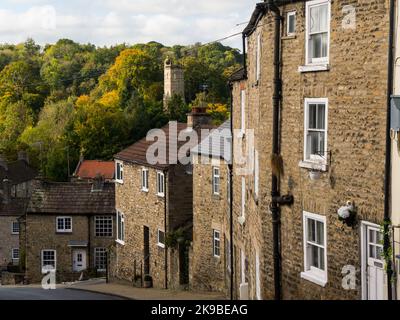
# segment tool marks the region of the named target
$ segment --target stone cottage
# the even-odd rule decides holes
[[[21,219],[20,247],[25,257],[24,265],[26,276],[29,282],[34,283],[40,282],[44,275],[52,271],[56,272],[57,281],[70,281],[79,279],[82,275],[87,276],[104,275],[107,268],[107,256],[110,249],[114,244],[117,232],[116,227],[115,196],[115,184],[105,182],[97,178],[92,185],[85,182],[75,182],[59,183],[42,181],[34,191],[28,205],[26,213]]]
[[[192,149],[193,169],[193,240],[190,258],[190,288],[194,290],[207,291],[219,291],[227,294],[230,287],[230,228],[230,186],[229,165],[231,157],[231,142],[230,119],[213,131],[198,145]]]
[[[0,179],[1,183],[0,198],[0,271],[10,265],[19,266],[20,255],[19,244],[19,236],[20,228],[18,218],[25,213],[27,202],[32,190],[37,173],[37,171],[29,165],[28,158],[24,152],[19,152],[18,160],[9,163],[2,159],[0,161]]]
[[[384,200],[388,71],[389,1],[382,0],[358,2],[321,0],[306,1],[268,1],[257,4],[249,24],[243,32],[247,50],[245,69],[232,79],[233,112],[234,140],[234,155],[241,148],[255,151],[247,153],[248,163],[254,163],[253,170],[236,170],[242,167],[234,161],[234,254],[235,298],[287,299],[387,299],[388,293],[382,242],[384,236],[381,229],[384,219]]]
[[[155,144],[155,135],[151,138],[147,137],[141,140],[115,155],[116,175],[116,203],[119,231],[117,238],[116,252],[112,257],[112,276],[116,279],[135,282],[143,279],[145,275],[151,276],[154,288],[176,288],[188,285],[188,242],[192,240],[193,211],[192,196],[193,189],[192,168],[190,161],[190,149],[198,143],[197,137],[201,137],[201,130],[211,129],[210,118],[202,108],[195,108],[188,116],[188,123],[171,122],[157,132],[158,139]],[[153,161],[149,155],[149,151],[150,155],[156,155]],[[157,146],[157,150],[150,151]]]

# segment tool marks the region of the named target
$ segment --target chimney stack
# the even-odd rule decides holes
[[[211,117],[207,112],[207,106],[206,97],[205,93],[202,93],[198,94],[195,102],[192,108],[192,111],[188,114],[187,119],[187,126],[193,128],[202,127],[200,126],[212,124],[211,123]]]

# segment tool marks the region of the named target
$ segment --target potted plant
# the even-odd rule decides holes
[[[146,274],[144,277],[144,285],[143,283],[144,288],[151,288],[152,286],[152,277],[150,275]]]

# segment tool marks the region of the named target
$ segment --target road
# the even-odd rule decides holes
[[[5,287],[0,286],[0,300],[123,300],[117,297],[78,290],[67,289],[63,287],[52,290],[45,290],[39,287],[13,287],[9,286]]]

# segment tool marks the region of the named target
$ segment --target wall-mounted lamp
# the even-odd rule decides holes
[[[356,220],[357,211],[355,206],[353,202],[349,201],[348,201],[345,206],[342,207],[338,209],[338,216],[340,221],[341,221],[348,226],[354,228],[357,224],[357,218]]]

